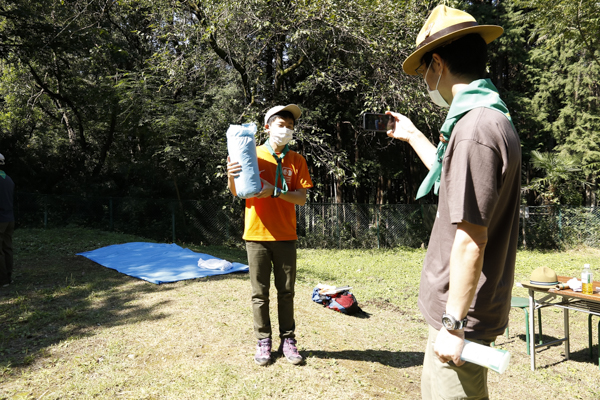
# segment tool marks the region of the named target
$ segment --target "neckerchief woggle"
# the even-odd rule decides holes
[[[501,99],[496,88],[489,79],[480,79],[472,82],[463,90],[456,94],[452,101],[449,111],[440,131],[443,136],[444,140],[438,144],[435,160],[428,174],[419,187],[416,198],[417,200],[429,193],[432,187],[434,187],[434,193],[438,196],[441,176],[443,159],[453,129],[456,124],[466,113],[475,108],[484,107],[498,111],[505,115],[513,127],[514,127],[510,114],[506,105]]]
[[[278,181],[281,176],[281,194],[286,194],[288,191],[288,187],[285,179],[283,173],[282,163],[283,159],[289,150],[289,146],[286,144],[284,148],[281,153],[281,155],[279,158],[270,144],[269,140],[268,138],[265,144],[267,148],[271,154],[275,159],[277,163],[276,175],[274,185],[276,189],[277,187]]]

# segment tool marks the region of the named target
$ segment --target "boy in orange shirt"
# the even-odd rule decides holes
[[[289,149],[288,142],[292,139],[294,126],[301,113],[299,106],[292,105],[272,107],[265,115],[265,129],[270,138],[262,145],[257,146],[258,165],[263,188],[256,197],[246,199],[244,239],[246,243],[252,291],[252,301],[254,324],[254,330],[258,343],[254,360],[258,365],[267,365],[271,360],[272,335],[269,311],[269,291],[271,271],[273,271],[275,286],[277,290],[280,345],[278,352],[283,354],[290,363],[299,364],[303,359],[296,348],[293,299],[296,276],[296,205],[302,206],[306,203],[307,189],[313,186],[304,157]],[[232,194],[236,197],[235,180],[241,170],[239,163],[230,161],[228,156],[228,187]]]

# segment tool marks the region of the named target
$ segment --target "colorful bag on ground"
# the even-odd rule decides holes
[[[350,315],[362,311],[358,305],[357,301],[353,294],[347,290],[340,291],[340,292],[328,294],[321,294],[322,288],[316,286],[313,291],[312,298],[313,301],[335,311]]]
[[[238,177],[235,178],[235,187],[237,196],[241,198],[248,198],[255,197],[262,189],[256,149],[255,136],[257,129],[256,125],[251,123],[240,125],[230,125],[226,134],[228,151],[231,162],[239,162],[242,169]]]

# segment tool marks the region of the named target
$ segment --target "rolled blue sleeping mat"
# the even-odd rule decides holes
[[[254,197],[260,192],[262,188],[256,150],[255,135],[258,127],[253,123],[238,125],[230,125],[226,134],[228,151],[231,162],[238,162],[241,167],[241,171],[238,177],[234,179],[237,196],[244,199]]]

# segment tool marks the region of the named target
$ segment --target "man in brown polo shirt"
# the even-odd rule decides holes
[[[500,26],[479,25],[470,14],[441,5],[434,9],[417,37],[417,48],[403,63],[405,73],[423,76],[432,101],[442,107],[449,107],[449,112],[441,128],[440,142],[437,148],[402,114],[389,112],[396,120],[395,130],[388,132],[388,136],[408,142],[430,170],[418,192],[417,198],[424,196],[432,189],[439,197],[437,214],[422,271],[418,304],[429,326],[429,337],[426,349],[421,387],[423,399],[488,399],[486,368],[459,360],[465,339],[489,345],[507,326],[514,275],[519,218],[521,156],[520,141],[507,108],[490,79],[484,79],[486,72],[486,45],[504,32]]]

